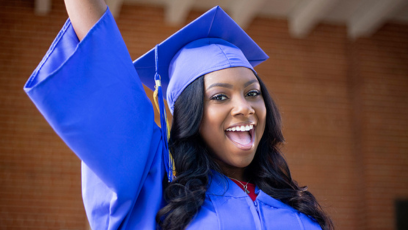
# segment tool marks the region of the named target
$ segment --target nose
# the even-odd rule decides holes
[[[233,107],[231,111],[231,115],[233,116],[237,116],[241,115],[246,117],[255,113],[255,111],[250,102],[246,100],[246,98],[242,96],[240,97],[238,97],[233,100]]]

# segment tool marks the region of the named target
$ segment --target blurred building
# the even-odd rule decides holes
[[[271,57],[256,69],[266,84],[282,112],[286,144],[283,148],[294,178],[302,185],[307,185],[331,216],[338,230],[360,229],[378,229],[385,230],[402,229],[403,222],[407,220],[408,180],[408,0],[209,0],[203,1],[183,0],[107,0],[111,10],[116,16],[118,24],[131,55],[135,59],[211,7],[221,5]],[[81,197],[80,172],[80,161],[57,136],[22,90],[24,83],[38,64],[66,19],[67,15],[62,1],[40,0],[2,0],[0,10],[0,222],[1,229],[86,229],[86,218]]]

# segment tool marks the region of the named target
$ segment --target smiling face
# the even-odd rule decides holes
[[[216,71],[205,75],[204,80],[205,89],[204,104],[204,112],[200,128],[200,134],[213,153],[216,161],[227,176],[234,177],[242,180],[242,174],[244,169],[252,162],[257,148],[265,129],[266,109],[262,95],[260,85],[253,72],[249,69],[242,67],[237,67]]]

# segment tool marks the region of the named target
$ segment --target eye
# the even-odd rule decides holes
[[[255,97],[261,95],[260,91],[258,90],[252,90],[248,92],[247,95],[247,96],[251,97]]]
[[[213,95],[215,96],[211,97],[211,100],[222,101],[226,100],[229,98],[225,95],[221,94],[216,94],[218,95]]]

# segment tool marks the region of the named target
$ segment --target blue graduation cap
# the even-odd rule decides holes
[[[254,71],[253,67],[268,59],[266,53],[246,34],[244,30],[237,25],[218,5],[208,11],[192,22],[168,38],[151,50],[136,60],[133,63],[143,84],[155,91],[156,105],[159,108],[162,131],[162,135],[169,137],[169,129],[166,117],[163,95],[167,95],[167,100],[169,108],[173,115],[174,104],[178,97],[189,84],[199,77],[208,73],[219,70],[232,67],[246,67]],[[165,160],[169,181],[171,181],[174,168],[171,156],[169,153],[169,158]],[[166,148],[168,149],[167,142],[165,142]]]

